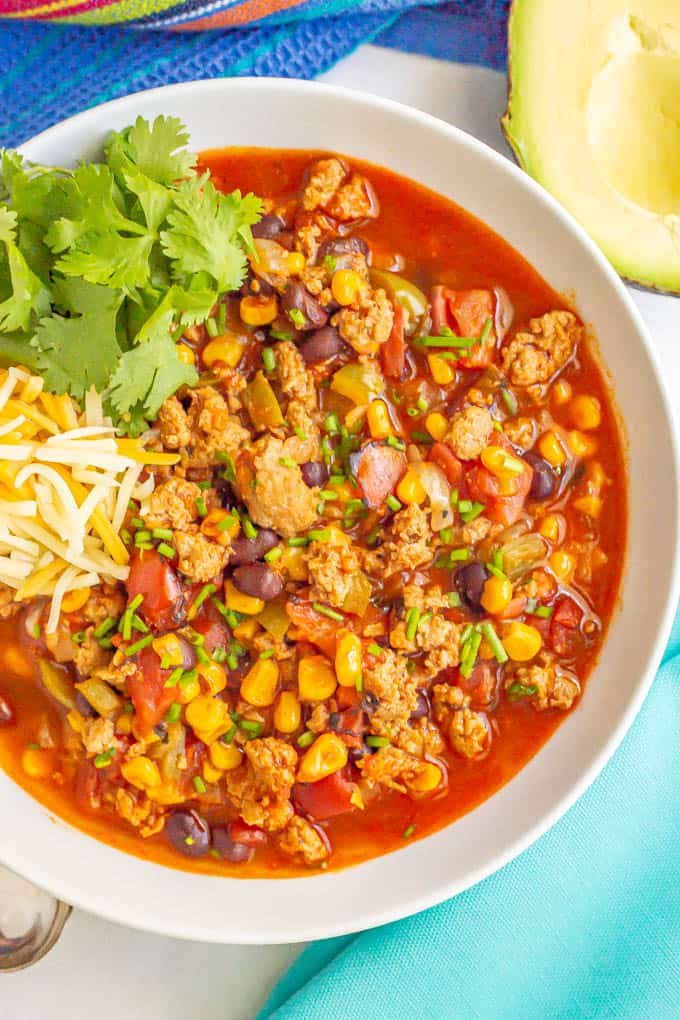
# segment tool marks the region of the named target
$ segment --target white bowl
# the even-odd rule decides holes
[[[621,604],[581,704],[534,759],[501,791],[465,817],[437,833],[389,855],[340,872],[286,880],[233,880],[168,869],[119,852],[56,820],[4,775],[0,773],[0,861],[68,902],[112,920],[170,935],[217,942],[276,943],[339,935],[401,918],[459,893],[505,864],[550,827],[597,776],[631,724],[652,681],[667,638],[678,593],[678,458],[670,407],[656,359],[639,314],[614,271],[572,218],[528,176],[488,148],[453,127],[410,108],[350,91],[288,80],[240,79],[190,83],[133,95],[86,112],[48,130],[22,146],[27,158],[60,165],[97,155],[107,132],[130,123],[138,115],[175,114],[188,124],[195,149],[239,144],[334,150],[388,166],[455,200],[484,221],[520,251],[558,291],[574,291],[582,317],[594,325],[629,435],[630,505],[629,548]]]

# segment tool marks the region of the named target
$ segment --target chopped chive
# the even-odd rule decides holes
[[[194,615],[207,599],[217,591],[215,584],[205,584],[198,593],[191,606],[191,613]]]
[[[492,320],[490,316],[486,320],[479,339],[482,344],[486,341],[490,334],[492,327]]]
[[[554,611],[554,607],[541,605],[536,608],[534,615],[539,618],[547,619],[551,617]]]
[[[205,665],[210,662],[210,657],[203,647],[199,646],[195,646],[195,653],[197,658],[199,662]]]
[[[374,656],[378,656],[382,654],[384,649],[374,641],[367,646],[367,651]]]
[[[229,669],[233,671],[238,669],[238,659],[233,653],[229,653],[226,659],[226,662]]]
[[[317,602],[313,602],[312,605],[313,610],[329,618],[339,622],[344,622],[344,617],[338,612],[329,607]]]
[[[237,518],[231,514],[226,514],[222,519],[217,522],[216,527],[217,531],[224,531],[234,526],[237,522]]]
[[[329,434],[337,434],[340,430],[340,423],[337,414],[333,412],[326,415],[324,419],[324,429]]]
[[[170,668],[171,664],[172,665],[170,657],[171,656],[165,655],[161,659],[160,668],[164,670]]]
[[[388,436],[385,441],[386,445],[391,446],[391,447],[400,451],[404,451],[406,449],[406,445],[402,440],[395,436]]]
[[[307,435],[300,426],[294,426],[293,430],[299,439],[304,442],[308,440],[308,436]]]
[[[296,461],[289,457],[284,456],[279,458],[279,463],[283,466],[289,468],[293,468],[297,466]]]
[[[140,607],[143,601],[144,597],[142,594],[137,594],[128,605],[128,609],[133,613]]]
[[[305,537],[300,536],[289,538],[287,541],[288,546],[293,548],[305,546],[309,544],[309,539]]]
[[[213,338],[219,335],[217,324],[214,318],[211,317],[206,320],[205,326],[209,336]]]
[[[228,654],[225,648],[221,647],[218,647],[213,650],[212,655],[213,661],[220,663],[226,660]]]
[[[355,688],[360,694],[363,690],[363,675],[359,674],[355,680]]]
[[[134,539],[136,546],[147,542],[152,538],[151,531],[145,529],[143,530],[138,530],[135,534],[135,539]]]
[[[149,628],[137,613],[132,615],[131,622],[132,628],[137,631],[143,633],[149,633]]]
[[[481,623],[481,630],[493,652],[497,661],[502,664],[508,661],[508,655],[492,623],[488,622]]]
[[[530,614],[534,615],[538,603],[536,599],[530,596],[527,600],[525,611]]]
[[[157,552],[162,556],[166,558],[172,559],[175,555],[176,551],[173,546],[165,542],[160,542],[157,547]]]
[[[390,494],[386,498],[385,502],[388,508],[393,511],[396,512],[402,509],[402,505],[398,499],[394,495]]]
[[[308,532],[308,536],[311,541],[325,542],[330,540],[332,536],[330,529],[313,529]]]
[[[72,642],[77,644],[81,644],[85,641],[87,636],[85,631],[79,631],[71,634],[71,638]]]
[[[174,536],[174,532],[170,529],[160,528],[154,528],[151,533],[153,539],[157,540],[168,541],[172,541]]]
[[[495,565],[491,563],[487,563],[486,568],[489,573],[501,580],[505,580],[506,576],[502,570],[498,569]]]
[[[473,629],[466,643],[461,656],[460,672],[463,677],[469,678],[473,670],[481,642],[482,638],[482,632],[476,629]]]
[[[136,500],[132,499],[128,500],[127,508],[135,513],[138,508],[138,505]]]
[[[327,502],[332,501],[336,501],[339,497],[338,493],[334,491],[330,490],[320,490],[319,494],[320,500]]]
[[[123,528],[120,533],[121,539],[123,540],[124,544],[129,545],[132,541],[132,536],[128,529]]]
[[[468,500],[458,500],[458,508],[461,513],[469,511],[472,507],[472,501]]]
[[[439,536],[442,543],[446,545],[450,544],[453,538],[453,531],[451,527],[446,527],[439,532]]]
[[[460,516],[464,523],[469,523],[482,514],[485,509],[484,503],[473,502],[467,510],[461,511]],[[460,503],[459,505],[459,511],[460,509]]]
[[[388,737],[374,735],[370,735],[365,738],[365,742],[369,747],[380,748],[385,747],[390,745],[390,741]]]
[[[407,408],[407,415],[410,417],[414,417],[419,416],[420,412],[417,407],[412,406]]]
[[[206,503],[204,498],[201,496],[195,499],[196,510],[201,517],[207,516],[208,511]]]
[[[133,517],[129,523],[136,529],[145,528],[145,522],[139,517]]]
[[[39,743],[35,742],[28,742],[26,745],[27,748],[33,750],[41,750],[41,747]]]
[[[119,626],[120,633],[121,633],[124,640],[129,640],[131,636],[133,612],[129,606],[123,613]]]
[[[93,631],[93,636],[97,639],[103,638],[115,628],[118,621],[113,617],[109,616]]]
[[[194,788],[199,795],[203,795],[207,792],[207,788],[203,779],[199,776],[194,776],[192,781]]]
[[[493,565],[499,570],[503,572],[504,564],[504,556],[502,548],[498,548],[493,551],[492,560]]]
[[[451,549],[448,555],[450,563],[465,561],[470,557],[470,550],[466,548]]]
[[[293,338],[293,334],[289,332],[276,330],[271,329],[269,333],[270,337],[275,340],[284,341],[291,341]]]
[[[448,604],[450,608],[457,608],[461,606],[461,597],[459,593],[454,591],[447,592],[447,598]]]
[[[332,473],[329,478],[329,484],[334,485],[341,485],[346,480],[346,476],[341,473]]]
[[[409,824],[402,834],[402,839],[408,839],[412,836],[416,829],[416,824]]]
[[[238,725],[240,729],[246,733],[252,738],[259,736],[264,727],[264,723],[260,721],[245,719],[241,719]]]
[[[194,845],[195,841],[192,836],[185,836],[184,841],[185,845],[190,847]]]
[[[263,347],[261,354],[262,360],[265,371],[270,372],[274,372],[277,365],[276,358],[273,349],[270,347]]]
[[[337,264],[337,260],[332,254],[327,254],[324,258],[324,264],[328,271],[332,273],[335,271]]]
[[[308,747],[314,742],[315,738],[315,734],[309,730],[305,730],[297,739],[296,743],[297,743],[299,747],[304,748]]]
[[[111,748],[106,751],[95,756],[93,760],[94,766],[98,769],[106,767],[110,764],[115,754],[115,748]]]
[[[189,684],[196,680],[198,676],[197,669],[192,669],[187,671],[183,672],[180,678],[180,685],[184,688]]]
[[[216,455],[217,458],[220,462],[225,464],[225,469],[223,475],[224,478],[229,481],[235,481],[235,467],[234,462],[230,455],[223,451],[218,451]]]
[[[503,385],[500,390],[501,396],[505,404],[507,409],[512,416],[516,415],[518,410],[518,403],[513,393]]]
[[[470,349],[476,344],[480,342],[481,337],[459,337],[452,333],[450,335],[428,336],[420,337],[417,341],[418,344],[426,347],[439,348]]]
[[[288,311],[288,316],[295,326],[296,328],[300,329],[305,326],[307,321],[303,311],[297,308],[294,308]]]
[[[459,493],[458,489],[452,489],[450,497],[450,505],[455,508],[459,502]]]
[[[280,546],[277,546],[267,552],[264,556],[265,562],[269,563],[273,563],[277,561],[282,555],[283,551]]]
[[[451,566],[449,557],[447,553],[443,553],[437,557],[434,562],[434,567],[447,569]]]
[[[169,676],[164,685],[167,688],[176,686],[182,680],[184,672],[183,667],[179,664],[172,672]]]
[[[171,724],[178,722],[181,716],[182,706],[177,702],[173,702],[169,707],[166,713],[166,721]]]
[[[529,697],[537,693],[537,688],[533,685],[527,686],[515,681],[508,689],[508,693],[510,700],[514,701],[524,697]]]
[[[228,744],[232,743],[233,740],[236,735],[238,727],[235,722],[232,726],[220,739],[223,743]]]
[[[414,640],[420,619],[421,613],[417,607],[412,607],[407,612],[405,620],[406,628],[405,634],[407,639],[410,641]]]
[[[345,506],[345,513],[354,513],[365,509],[362,499],[355,498],[348,501]],[[389,499],[396,501],[394,496],[390,496],[386,501],[390,506]],[[399,508],[401,508],[401,504],[399,504]]]
[[[274,656],[274,650],[270,648],[265,650],[260,653],[259,658],[262,659],[268,659]]]
[[[124,656],[129,657],[135,654],[151,644],[153,640],[153,634],[148,634],[142,638],[127,647],[124,651]]]
[[[217,322],[219,331],[219,335],[223,335],[226,329],[226,306],[224,302],[221,302],[218,307],[218,315]]]

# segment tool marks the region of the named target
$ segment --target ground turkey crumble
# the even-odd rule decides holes
[[[569,360],[583,335],[583,329],[573,313],[562,310],[547,313],[539,318],[531,319],[527,331],[518,332],[502,351],[502,364],[511,382],[519,386],[528,386],[549,381]]]

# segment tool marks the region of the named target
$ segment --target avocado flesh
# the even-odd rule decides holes
[[[621,275],[645,286],[680,294],[680,0],[568,0],[514,0],[509,23],[510,96],[502,127],[520,165],[560,201],[595,240]]]

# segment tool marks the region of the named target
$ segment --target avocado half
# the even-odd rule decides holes
[[[622,276],[643,286],[680,294],[680,0],[521,0],[513,0],[509,23],[509,99],[501,125],[520,165],[559,200],[585,228]]]

